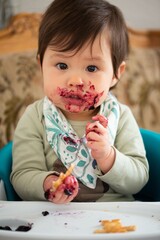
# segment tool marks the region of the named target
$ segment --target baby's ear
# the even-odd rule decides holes
[[[116,85],[124,71],[125,71],[126,64],[124,60],[120,65],[117,72],[117,79],[115,76],[112,78],[112,82],[110,88],[114,87]]]
[[[40,69],[41,72],[42,70],[42,68],[40,59],[40,55],[38,53],[37,55],[36,59],[37,57],[37,62]]]
[[[36,57],[37,59],[38,65],[41,66],[40,59],[40,55],[38,53]]]
[[[126,63],[124,60],[120,65],[118,69],[117,75],[118,77],[119,80],[121,76],[124,72],[126,67]]]

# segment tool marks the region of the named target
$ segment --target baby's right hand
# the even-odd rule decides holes
[[[79,185],[77,179],[72,175],[70,175],[66,177],[60,185],[55,191],[50,187],[45,193],[45,197],[50,201],[57,204],[64,204],[70,202],[75,198],[78,193]],[[53,177],[51,180],[51,186],[52,186],[53,181]],[[56,180],[55,178],[54,182]],[[58,180],[58,177],[57,178]]]

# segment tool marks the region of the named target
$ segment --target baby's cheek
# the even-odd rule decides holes
[[[60,100],[59,96],[55,93],[57,92],[53,90],[49,90],[45,93],[45,97],[46,95],[50,101],[56,106],[59,106]]]

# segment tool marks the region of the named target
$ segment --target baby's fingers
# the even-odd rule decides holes
[[[97,136],[100,135],[105,135],[107,133],[107,129],[106,129],[97,121],[93,123],[91,123],[89,124],[86,130],[86,135],[87,139],[90,138],[94,138],[97,134]],[[92,135],[93,133],[93,137]]]
[[[64,194],[65,185],[63,184],[61,184],[54,193],[53,198],[48,199],[54,203],[59,204],[61,204],[66,203],[67,199],[67,195]]]
[[[95,121],[99,121],[99,122],[105,129],[108,125],[108,120],[105,116],[98,114],[100,115],[97,115],[91,118]]]

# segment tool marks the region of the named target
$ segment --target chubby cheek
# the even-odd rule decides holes
[[[101,93],[100,96],[97,100],[98,100],[96,104],[95,103],[95,107],[97,107],[101,105],[106,98],[108,94],[109,89],[107,88],[104,89],[103,87],[101,90],[98,91],[101,91],[102,95]]]
[[[47,96],[53,103],[57,103],[59,100],[59,95],[57,94],[57,90],[54,88],[56,87],[50,84],[44,83],[44,86],[43,87],[45,96]]]
[[[49,82],[44,82],[43,86],[44,92],[44,93],[48,98],[50,96],[53,91],[51,84],[47,83]]]
[[[102,103],[106,98],[108,94],[112,80],[109,80],[111,79],[105,76],[102,77],[99,77],[99,81],[95,81],[93,85],[93,82],[91,86],[90,87],[90,88],[93,87],[91,88],[95,87],[94,88],[98,93],[102,93],[98,100],[96,104],[96,107],[102,104]]]
[[[47,64],[44,60],[42,72],[43,76],[43,89],[45,96],[46,96],[51,100],[54,102],[53,100],[58,97],[56,93],[57,93],[56,88],[57,90],[57,81],[55,81],[56,77],[53,71],[50,66],[51,65],[47,65]]]

